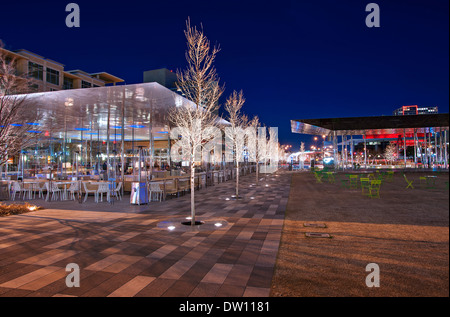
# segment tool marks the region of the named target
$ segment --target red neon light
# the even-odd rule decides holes
[[[385,138],[398,139],[399,137],[403,139],[403,134],[377,134],[375,135],[366,135],[366,139],[383,139]],[[415,134],[411,133],[407,133],[406,136],[408,138],[413,138]],[[417,133],[417,137],[424,137],[424,134],[422,133]]]
[[[405,114],[405,110],[408,111],[412,108],[414,108],[417,110],[415,111],[416,113],[414,114],[418,115],[418,106],[416,105],[411,105],[409,106],[403,106],[402,108],[402,112],[403,116]]]

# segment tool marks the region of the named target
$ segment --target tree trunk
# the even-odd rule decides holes
[[[256,183],[260,182],[259,181],[259,165],[260,164],[256,163],[256,174],[255,172],[256,176]]]
[[[237,161],[236,166],[236,199],[240,198],[239,197],[239,164]]]
[[[191,225],[194,226],[195,224],[195,181],[195,164],[193,160],[191,163],[191,173],[190,177],[191,187]]]

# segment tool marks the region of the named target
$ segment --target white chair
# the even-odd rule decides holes
[[[16,193],[19,193],[19,197],[20,199],[20,194],[23,193],[23,197],[24,197],[28,190],[22,187],[20,183],[18,182],[12,182],[11,189],[11,196],[12,200],[15,200]]]
[[[46,190],[45,182],[38,182],[36,187],[35,190],[36,191],[38,192],[38,198],[44,198],[44,190]]]
[[[85,193],[85,197],[84,201],[85,203],[87,199],[89,194],[91,193],[95,194],[94,195],[95,202],[98,202],[98,198],[97,189],[89,189],[87,186],[87,182],[83,182],[83,185]]]
[[[110,191],[112,195],[113,196],[120,200],[122,199],[121,194],[121,192],[122,182],[119,182],[117,186]]]
[[[108,202],[110,199],[110,194],[109,183],[99,183],[97,191],[97,201],[98,203],[99,194],[101,198],[101,202],[103,202],[103,195],[105,192],[106,196]]]
[[[69,187],[68,190],[69,196],[71,200],[75,200],[76,199],[75,194],[81,190],[80,186],[78,182],[71,182]]]
[[[159,200],[161,203],[164,194],[163,190],[161,188],[159,183],[150,182],[149,185],[149,196],[152,201],[153,201],[153,197],[155,197],[157,202]]]
[[[59,195],[61,194],[61,190],[56,183],[52,182],[50,187],[49,184],[51,182],[46,182],[45,185],[45,187],[47,191],[47,199],[48,199],[50,192],[52,195],[51,199],[53,200],[57,200]]]

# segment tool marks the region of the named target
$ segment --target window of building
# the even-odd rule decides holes
[[[47,67],[46,69],[47,73],[46,76],[46,80],[47,82],[52,84],[59,85],[59,71],[57,71],[53,69]]]
[[[92,84],[91,86],[91,83],[84,81],[82,81],[81,87],[84,88],[91,88]]]
[[[43,66],[33,62],[29,61],[28,64],[28,70],[30,77],[41,80],[43,80]]]
[[[73,79],[71,78],[64,77],[63,85],[63,89],[73,89]]]

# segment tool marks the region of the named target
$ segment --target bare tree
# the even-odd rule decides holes
[[[31,127],[39,120],[38,111],[32,103],[26,103],[27,96],[24,94],[30,91],[30,86],[32,82],[26,74],[18,74],[16,66],[16,61],[14,57],[8,55],[6,50],[3,49],[3,45],[0,41],[0,172],[9,157],[17,155],[20,151],[36,142],[37,134]]]
[[[276,128],[268,128],[264,125],[258,129],[258,154],[263,167],[260,172],[264,173],[266,178],[268,173],[274,172],[278,169],[276,165],[278,161],[278,137]],[[269,162],[269,166],[267,165]]]
[[[278,158],[279,162],[286,163],[287,161],[288,155],[286,151],[286,146],[279,143],[277,143]]]
[[[304,162],[306,158],[305,150],[305,146],[304,142],[301,142],[299,156],[299,163],[301,167],[302,171],[304,168]]]
[[[259,150],[259,134],[258,132],[261,126],[261,124],[258,116],[254,116],[250,122],[249,123],[249,127],[251,127],[253,131],[253,133],[248,134],[248,142],[249,146],[248,147],[252,149],[250,152],[251,161],[254,161],[256,164],[255,169],[256,179],[256,183],[260,182],[259,181],[259,165],[261,158],[261,154]]]
[[[389,143],[385,149],[384,153],[384,157],[388,162],[392,162],[392,163],[397,160],[398,155],[397,146],[393,143]]]
[[[230,125],[225,128],[225,134],[228,157],[227,158],[228,161],[234,161],[236,170],[236,199],[240,198],[239,197],[239,163],[243,161],[244,157],[245,132],[248,122],[248,117],[240,112],[245,102],[245,99],[242,91],[238,92],[234,91],[227,99],[225,105],[225,110],[227,111],[228,115],[227,119]]]
[[[177,106],[169,113],[169,117],[175,128],[176,133],[181,137],[179,144],[183,153],[188,156],[190,162],[191,212],[191,225],[195,225],[195,165],[199,160],[199,153],[201,153],[202,143],[206,141],[205,138],[209,138],[213,131],[219,124],[218,116],[216,114],[219,107],[219,99],[223,92],[224,88],[219,85],[219,79],[214,66],[214,62],[219,49],[218,47],[211,47],[210,42],[204,34],[202,29],[198,29],[190,25],[189,18],[186,23],[186,29],[184,33],[187,41],[187,49],[186,53],[187,67],[184,71],[177,71],[177,88],[184,94],[186,98],[194,103],[194,105],[187,103]]]

